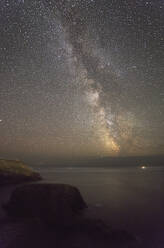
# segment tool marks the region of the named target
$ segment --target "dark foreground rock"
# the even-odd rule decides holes
[[[76,216],[78,216],[81,211],[87,207],[78,189],[72,186],[63,184],[46,184],[40,183],[38,184],[26,184],[22,186],[17,187],[12,194],[10,199],[8,203],[4,206],[3,206],[7,213],[9,217],[20,218],[39,218],[43,221],[50,225],[57,225],[58,227],[69,226],[75,221]]]
[[[25,164],[23,162],[14,160],[8,160],[0,159],[0,185],[3,186],[1,185],[15,184],[24,182],[37,181],[42,179],[40,175],[36,172],[34,171]]]
[[[47,248],[45,247],[52,248],[109,248],[146,248],[146,246],[141,246],[133,235],[125,231],[113,230],[107,225],[100,220],[96,220],[87,218],[80,218],[71,228],[69,227],[60,229],[56,228],[51,230],[44,225],[41,221],[37,220],[21,220],[13,222],[5,222],[0,225],[0,247],[3,248]]]
[[[136,238],[132,234],[122,230],[113,230],[111,227],[100,220],[90,218],[80,214],[87,206],[77,188],[69,185],[61,184],[31,184],[26,184],[18,187],[14,190],[8,203],[4,207],[9,217],[0,222],[0,248],[47,248],[108,248],[141,248],[141,247]]]

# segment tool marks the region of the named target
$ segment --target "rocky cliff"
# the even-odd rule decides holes
[[[13,184],[20,183],[24,182],[41,180],[41,176],[36,172],[34,171],[25,164],[23,162],[15,160],[10,160],[0,159],[0,185]]]

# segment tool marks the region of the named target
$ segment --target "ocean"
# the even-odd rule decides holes
[[[51,168],[46,169],[45,167],[39,171],[44,178],[46,182],[70,184],[78,187],[88,206],[87,214],[92,217],[101,219],[105,221],[114,228],[119,229],[124,229],[132,232],[143,242],[145,242],[145,247],[149,247],[160,248],[164,247],[164,167],[147,167],[146,169],[136,168],[124,168],[120,169],[104,168]]]

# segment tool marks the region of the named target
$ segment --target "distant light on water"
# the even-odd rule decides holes
[[[147,167],[148,166],[143,166],[145,165],[141,166],[141,169],[145,170]]]

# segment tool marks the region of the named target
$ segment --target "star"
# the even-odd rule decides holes
[[[0,154],[18,157],[18,155],[29,158],[38,157],[39,162],[43,156],[46,161],[52,157],[85,156],[99,155],[104,156],[121,156],[163,154],[164,140],[163,134],[164,112],[164,87],[163,80],[164,76],[163,63],[163,24],[164,18],[163,1],[136,0],[132,1],[86,0],[71,0],[67,1],[51,0],[36,0],[30,1],[16,0],[14,1],[0,1],[0,15],[1,19],[0,32],[0,78],[1,86],[0,93],[1,137],[6,141],[0,148]]]

